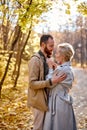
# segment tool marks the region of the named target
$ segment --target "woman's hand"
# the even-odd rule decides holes
[[[52,58],[47,58],[47,60],[46,61],[49,67],[50,68],[54,69],[58,66],[57,65],[53,60]]]

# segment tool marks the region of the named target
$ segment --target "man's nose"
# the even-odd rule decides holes
[[[54,46],[52,49],[53,52],[54,48]]]

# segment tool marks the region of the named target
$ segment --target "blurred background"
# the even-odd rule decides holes
[[[79,100],[81,101],[76,103],[74,108],[80,108],[80,107],[83,101],[85,102],[81,108],[81,110],[75,110],[76,112],[80,111],[77,117],[78,126],[79,130],[87,130],[87,105],[86,107],[87,101],[86,85],[87,75],[87,0],[0,0],[0,93],[1,101],[0,105],[1,105],[0,119],[1,127],[0,125],[1,130],[13,130],[17,129],[24,130],[29,130],[32,125],[32,116],[31,111],[27,110],[26,101],[27,97],[28,77],[28,62],[30,58],[33,54],[39,50],[39,39],[42,34],[50,34],[54,37],[55,43],[55,49],[58,43],[67,42],[73,45],[75,52],[74,58],[72,64],[75,70],[76,78],[75,84],[76,88],[73,92],[74,98],[75,96],[75,101]],[[18,118],[17,112],[19,113],[19,107],[21,112]],[[83,90],[81,87],[77,87],[83,85]],[[24,119],[25,123],[21,121]],[[19,98],[21,94],[21,99]],[[23,116],[21,115],[23,112]],[[9,123],[7,123],[8,121],[9,119]],[[84,115],[83,113],[84,110]]]

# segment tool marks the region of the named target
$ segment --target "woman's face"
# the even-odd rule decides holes
[[[60,49],[58,48],[55,55],[56,60],[59,65],[61,65],[63,62],[64,56],[60,53]]]

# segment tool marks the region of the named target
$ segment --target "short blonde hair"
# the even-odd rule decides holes
[[[60,50],[59,49],[60,54],[64,56],[64,60],[67,61],[71,61],[74,55],[74,50],[71,44],[67,43],[62,43],[58,45],[58,47]]]

